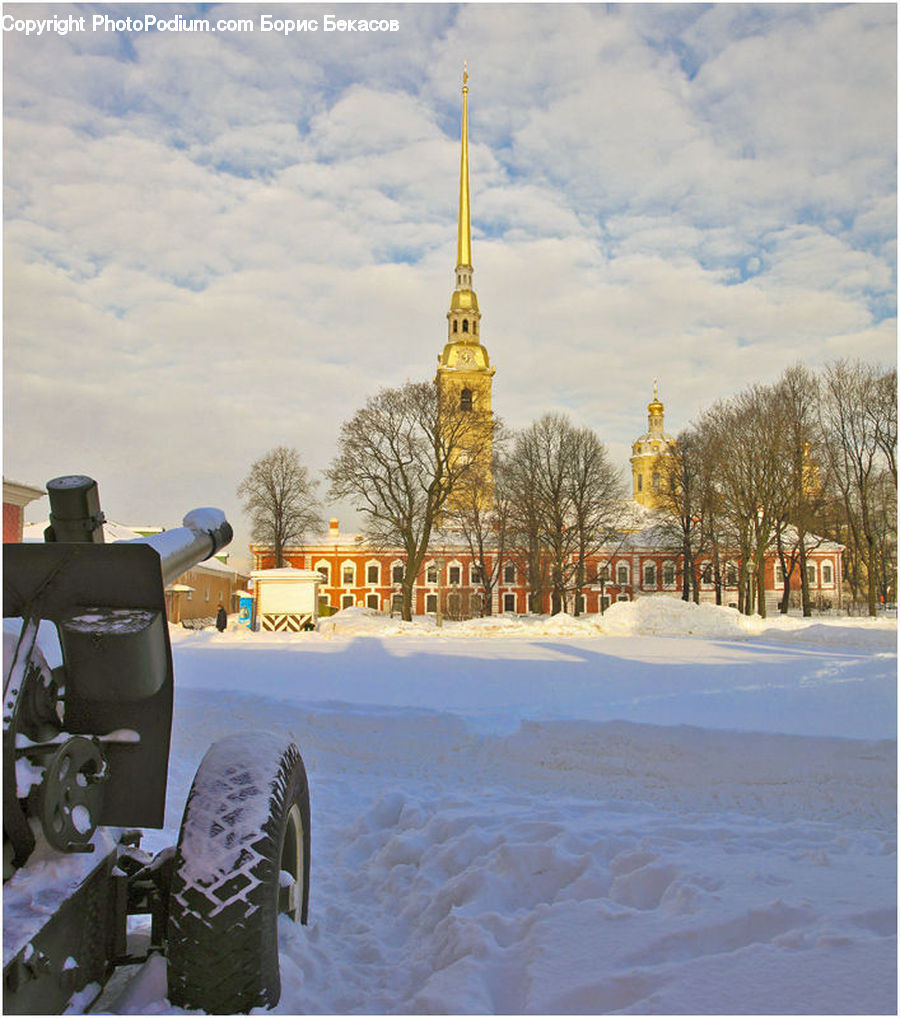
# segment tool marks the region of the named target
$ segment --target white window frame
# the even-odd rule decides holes
[[[626,562],[618,562],[615,567],[615,577],[616,577],[614,585],[619,587],[626,586],[630,586],[630,564]],[[625,573],[625,579],[621,579],[621,572],[623,569]]]
[[[425,564],[425,581],[427,586],[438,586],[440,579],[440,573],[438,564],[434,559]]]
[[[378,593],[370,593],[366,595],[366,607],[375,610],[380,610],[380,599]],[[371,603],[374,598],[375,604]]]
[[[517,581],[517,570],[514,562],[505,562],[503,568],[503,583],[506,585],[515,585]],[[510,579],[508,574],[511,569],[512,575]]]
[[[677,563],[673,560],[664,560],[659,571],[659,577],[663,589],[674,589],[677,585]],[[672,577],[671,581],[665,581],[665,571],[667,567],[671,567],[672,573]]]
[[[503,593],[503,612],[505,613],[509,612],[515,614],[516,612],[516,594],[512,592]],[[511,607],[506,606],[511,602]]]
[[[447,587],[458,586],[463,586],[463,564],[458,560],[454,560],[447,564]],[[458,570],[459,576],[459,580],[455,583],[450,579],[453,569]]]
[[[437,593],[426,593],[425,598],[425,614],[436,614],[438,606],[438,597]]]
[[[331,564],[324,560],[318,560],[313,569],[323,575],[324,585],[330,587],[331,585]]]
[[[631,598],[629,594],[622,592],[617,595],[616,600],[618,602],[627,602],[631,600]]]
[[[371,588],[372,587],[381,585],[381,563],[376,560],[368,560],[365,564],[365,574],[366,586]],[[374,581],[369,579],[369,571],[374,568],[376,571],[376,577]]]
[[[472,561],[469,565],[469,582],[471,586],[480,586],[484,584],[483,571],[481,565]]]
[[[396,569],[401,570],[401,577],[405,570],[405,563],[401,560],[395,560],[391,562],[390,571],[391,585],[402,583],[402,579],[398,580],[393,577]]]
[[[650,560],[642,563],[641,569],[642,589],[649,590],[654,590],[658,589],[658,568],[655,560]],[[648,583],[648,571],[652,570],[652,578]]]
[[[341,587],[356,587],[357,569],[356,563],[352,560],[344,560],[341,564],[340,570],[341,582]],[[345,571],[351,570],[351,578],[349,582],[345,579]]]
[[[351,608],[355,606],[355,600],[354,595],[350,594],[341,594],[341,609]]]
[[[823,560],[820,565],[821,575],[821,586],[824,588],[833,588],[835,572],[832,560]],[[826,579],[826,571],[827,569],[830,575],[828,579]]]

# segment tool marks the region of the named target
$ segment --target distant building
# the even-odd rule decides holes
[[[17,543],[22,541],[23,537],[25,507],[46,494],[45,489],[10,480],[3,477],[3,543]]]
[[[400,585],[406,560],[401,550],[369,547],[361,534],[339,530],[338,520],[332,519],[328,530],[299,546],[284,548],[285,564],[293,568],[317,570],[323,579],[319,589],[320,613],[360,606],[398,615],[401,609]],[[587,561],[587,585],[579,594],[578,612],[587,614],[605,611],[612,603],[647,596],[681,597],[683,560],[657,513],[635,504],[628,530],[621,532],[619,540]],[[413,598],[413,614],[437,614],[439,604],[442,616],[451,619],[475,617],[488,613],[478,568],[463,542],[451,536],[434,542],[416,580]],[[525,556],[512,552],[501,567],[500,581],[492,594],[490,613],[551,612],[551,591],[546,590],[539,605],[530,594]],[[841,607],[841,545],[823,540],[807,553],[807,569],[812,600],[821,608]],[[775,553],[766,558],[764,579],[768,610],[775,611],[782,592],[783,578]],[[730,558],[720,565],[724,605],[737,605],[740,562]],[[714,603],[717,590],[711,561],[699,560],[700,601]],[[274,568],[274,551],[263,545],[250,545],[255,570]],[[792,589],[799,593],[799,576],[793,576]],[[573,599],[568,611],[577,610]]]

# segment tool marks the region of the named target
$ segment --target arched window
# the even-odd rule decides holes
[[[465,388],[461,390],[460,399],[460,409],[464,411],[471,411],[473,407],[472,392],[469,388]]]
[[[462,330],[464,333],[468,333],[469,329],[468,328],[468,324],[469,326],[468,320],[464,319],[462,323]]]
[[[656,564],[653,562],[648,562],[644,564],[643,571],[643,585],[645,589],[651,589],[656,587]]]
[[[616,576],[616,581],[619,586],[625,586],[629,584],[629,570],[628,565],[624,563],[620,563],[617,567]]]
[[[458,331],[458,321],[454,319],[453,323],[453,327],[452,329],[453,333],[457,333]]]
[[[642,491],[642,475],[638,473],[637,478],[637,491],[640,492]]]
[[[656,493],[658,493],[660,489],[660,474],[657,472],[653,472],[652,477],[652,490]]]

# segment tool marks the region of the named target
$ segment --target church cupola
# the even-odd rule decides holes
[[[636,502],[649,508],[656,508],[662,503],[661,496],[668,482],[663,457],[673,454],[676,447],[675,440],[664,431],[664,405],[658,398],[658,381],[654,378],[653,398],[648,405],[648,431],[633,443],[631,461],[633,477],[633,497]]]

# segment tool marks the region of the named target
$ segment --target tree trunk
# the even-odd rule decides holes
[[[415,575],[408,582],[405,578],[401,586],[401,595],[402,599],[401,610],[401,616],[404,621],[412,621],[412,609]]]
[[[800,531],[799,536],[800,541],[799,554],[800,570],[802,611],[803,617],[808,618],[812,616],[812,610],[811,601],[807,571],[807,563],[805,545],[805,532]]]

